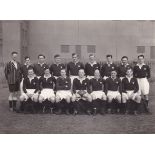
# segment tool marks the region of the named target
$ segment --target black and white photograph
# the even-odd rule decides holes
[[[86,0],[16,0],[12,1],[8,0],[1,0],[0,19],[0,149],[0,153],[4,155],[26,155],[30,154],[39,155],[49,155],[53,154],[62,155],[103,155],[129,155],[133,154],[142,155],[154,155],[155,113],[155,8],[154,10],[155,2],[152,0]]]
[[[19,20],[15,21],[11,20],[1,20],[0,23],[0,79],[1,86],[0,93],[0,118],[1,122],[0,127],[0,133],[46,133],[92,133],[96,134],[111,133],[155,133],[155,109],[154,105],[155,77],[155,20],[55,20]]]

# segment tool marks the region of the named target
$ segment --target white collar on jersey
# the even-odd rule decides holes
[[[36,76],[35,75],[32,77],[27,76],[30,81],[34,79]]]
[[[85,75],[83,78],[77,77],[78,80],[82,81],[86,79]]]
[[[140,64],[138,63],[137,62],[137,66],[141,69],[145,64],[145,63]]]
[[[125,67],[129,65],[129,63],[128,63],[124,65],[122,62],[121,65],[126,66]]]
[[[39,62],[37,63],[42,66],[46,63],[42,63]]]
[[[110,62],[106,62],[107,65],[112,65],[114,63],[112,62],[108,63]]]
[[[95,61],[93,63],[89,62],[90,65],[92,66],[98,63]]]
[[[144,63],[140,64],[138,63],[137,62],[137,66],[142,66],[147,64]]]
[[[51,73],[48,77],[44,75],[44,79],[45,78],[47,79],[51,77]]]

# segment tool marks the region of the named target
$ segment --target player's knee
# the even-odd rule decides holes
[[[69,96],[67,97],[66,98],[66,102],[69,103],[70,103],[71,99]]]
[[[108,97],[107,95],[107,99],[109,103],[111,103],[113,99],[113,97],[109,95]]]
[[[141,96],[139,94],[138,97],[137,95],[135,99],[136,101],[136,102],[140,103],[141,101]]]
[[[55,97],[50,97],[49,100],[50,102],[54,103],[55,101]]]
[[[61,100],[59,96],[56,96],[56,100],[55,98],[56,103],[60,102],[60,100]]]
[[[96,100],[96,96],[95,95],[91,95],[92,99],[92,100]]]
[[[19,99],[22,103],[25,99],[25,98],[22,94],[19,98]]]
[[[39,99],[39,103],[42,103],[44,100],[43,96],[40,95],[38,101]]]
[[[116,99],[120,104],[121,102],[121,96],[120,95],[116,97]]]

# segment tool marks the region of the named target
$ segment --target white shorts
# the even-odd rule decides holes
[[[87,76],[87,77],[89,80],[95,77],[93,76]]]
[[[46,90],[46,88],[42,90],[40,96],[43,97],[44,100],[52,98],[55,98],[55,95],[53,89],[49,89],[47,88]]]
[[[71,99],[72,95],[72,94],[70,90],[60,90],[56,92],[56,97],[58,97],[62,100],[63,99],[67,99],[69,96]]]
[[[34,93],[35,89],[26,89],[27,93],[32,94],[34,95],[30,98],[33,100],[34,98],[38,98],[38,92],[36,93]],[[26,93],[22,93],[21,96],[23,96],[25,99],[26,102],[29,98]]]
[[[139,86],[139,93],[143,95],[148,95],[149,94],[149,90],[150,88],[149,83],[147,78],[137,78]]]
[[[93,96],[97,99],[101,99],[106,98],[106,96],[104,92],[102,91],[93,91],[91,94],[92,98]]]
[[[112,97],[113,99],[117,99],[116,98],[121,96],[122,95],[118,92],[120,91],[108,91],[107,96],[108,97]]]
[[[134,91],[127,91],[127,93],[122,93],[122,96],[125,97],[128,100],[129,99],[135,100],[136,96],[138,95],[138,93],[134,93]],[[133,93],[134,93],[134,94]],[[133,94],[133,95],[132,94]]]

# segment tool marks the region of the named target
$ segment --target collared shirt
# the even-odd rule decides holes
[[[52,64],[50,67],[50,71],[53,76],[58,76],[56,77],[60,76],[60,71],[63,69],[65,69],[65,65],[61,63],[59,64]]]
[[[86,76],[94,76],[94,72],[97,68],[100,72],[100,64],[98,63],[96,63],[96,61],[93,63],[88,62],[90,63],[86,63],[85,68],[85,72]]]
[[[75,63],[73,62],[69,62],[67,65],[67,75],[69,76],[70,75],[74,76],[78,76],[78,73],[80,69],[84,69],[84,67],[83,63],[79,62]]]
[[[79,78],[75,78],[73,81],[73,93],[76,93],[76,90],[87,90],[88,93],[90,93],[90,86],[89,79],[87,78],[82,78],[84,79]]]
[[[134,93],[138,92],[139,88],[138,82],[136,78],[134,77],[132,77],[128,78],[130,77],[125,77],[122,81],[122,92],[126,92],[125,93],[128,91],[134,91]]]
[[[57,92],[59,90],[70,90],[71,88],[71,81],[70,77],[64,77],[66,78],[62,77],[58,77],[56,81],[56,88]]]
[[[105,76],[110,77],[111,75],[111,71],[113,70],[117,70],[117,68],[115,64],[114,63],[110,63],[110,64],[105,63],[102,67],[101,70],[101,76],[104,77]]]
[[[43,76],[39,79],[40,90],[41,90],[45,88],[54,89],[54,85],[56,84],[56,79],[52,76],[51,75],[48,77],[46,77],[45,75]]]
[[[126,75],[127,68],[128,69],[132,69],[132,68],[129,64],[123,65],[125,64],[120,64],[118,67],[118,77],[125,77]]]
[[[118,78],[112,79],[114,78],[108,77],[110,78],[107,78],[105,83],[106,87],[106,92],[110,90],[111,91],[120,91],[121,93],[121,80]]]
[[[23,84],[23,89],[24,93],[27,93],[27,90],[25,89],[35,89],[34,93],[36,93],[39,89],[39,81],[37,77],[33,77],[33,78],[26,77],[25,79],[24,77]]]
[[[139,78],[150,78],[150,67],[148,65],[144,64],[141,65],[137,64],[136,66],[135,64],[133,71],[134,77]]]
[[[95,79],[97,78],[92,78],[90,81],[90,85],[92,89],[92,91],[97,91],[101,90],[104,91],[105,85],[105,80],[103,78]]]

